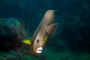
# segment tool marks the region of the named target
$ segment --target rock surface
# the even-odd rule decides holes
[[[27,37],[26,31],[25,30],[21,23],[20,23],[18,19],[12,18],[0,18],[0,50],[3,51],[8,51],[14,49],[15,50],[23,45],[24,44],[20,41],[26,39]]]

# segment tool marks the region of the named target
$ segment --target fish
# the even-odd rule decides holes
[[[54,19],[54,14],[55,10],[47,10],[45,14],[44,15],[44,16],[41,21],[37,28],[36,29],[33,35],[32,40],[29,44],[28,42],[31,40],[28,40],[23,42],[31,45],[30,49],[32,54],[34,55],[38,55],[38,54],[42,53],[43,49],[44,46],[47,40],[48,36],[52,37],[59,23],[53,23],[52,25],[52,23]]]
[[[28,39],[24,40],[22,42],[27,44],[31,44],[31,41]]]

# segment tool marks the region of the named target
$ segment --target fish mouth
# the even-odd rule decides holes
[[[38,50],[41,51],[43,50]]]
[[[42,47],[37,48],[37,51],[35,52],[39,53],[37,54],[42,53],[43,50]]]

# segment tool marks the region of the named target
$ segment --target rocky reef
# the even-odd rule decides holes
[[[0,55],[1,59],[6,60],[10,60],[8,59],[13,60],[15,60],[15,56],[18,55],[20,56],[24,54],[23,53],[26,51],[29,51],[30,50],[30,46],[23,43],[22,44],[22,40],[27,39],[27,34],[24,28],[18,19],[12,18],[0,18],[0,52],[1,50]],[[19,59],[18,57],[17,59]]]

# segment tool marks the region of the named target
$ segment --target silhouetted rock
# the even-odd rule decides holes
[[[23,45],[24,47],[24,44],[20,41],[26,39],[27,37],[27,35],[24,29],[24,28],[19,21],[20,20],[18,20],[14,18],[0,18],[0,50],[3,51],[8,51],[13,49],[16,50],[16,49],[21,47]]]

